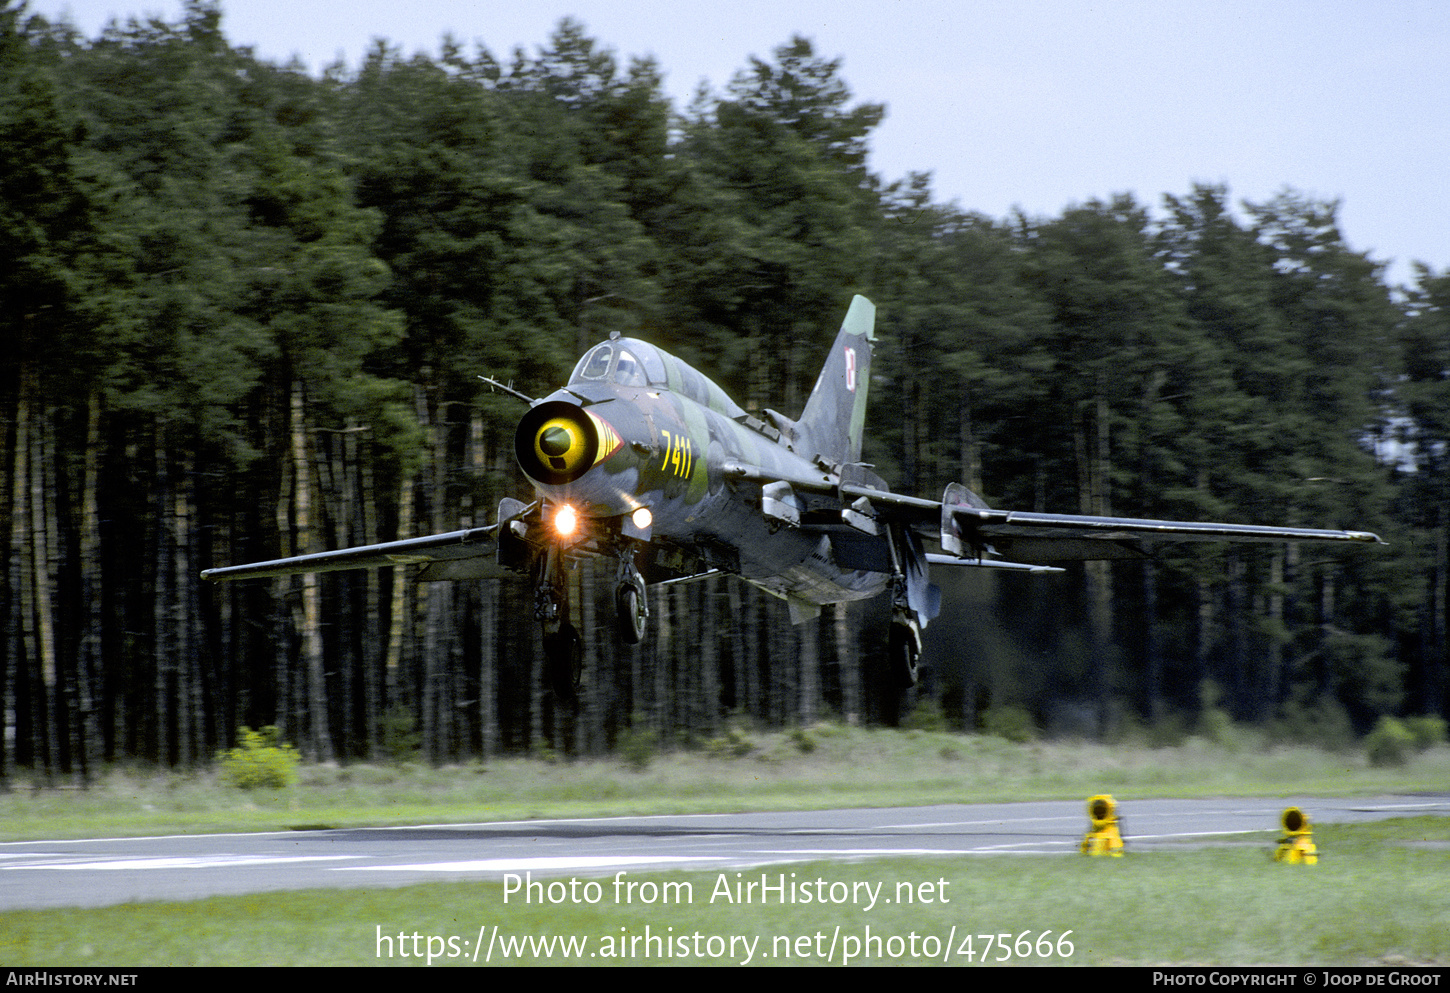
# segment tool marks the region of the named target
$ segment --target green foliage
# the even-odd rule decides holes
[[[1223,695],[1221,688],[1212,680],[1204,680],[1199,687],[1200,708],[1197,727],[1199,735],[1218,745],[1231,746],[1234,740],[1234,723],[1231,715],[1220,705]]]
[[[274,726],[267,726],[257,730],[245,727],[240,730],[240,745],[217,756],[222,767],[221,778],[223,782],[244,790],[263,788],[282,789],[297,782],[300,759],[295,746],[278,741],[278,729]]]
[[[632,717],[629,726],[620,731],[616,741],[616,752],[629,767],[637,771],[644,771],[659,753],[659,736],[656,730],[647,727],[644,715],[636,712]]]
[[[1371,732],[1365,739],[1365,751],[1370,764],[1375,767],[1400,766],[1407,762],[1416,744],[1415,736],[1396,718],[1385,716],[1380,718]]]
[[[422,738],[413,709],[399,702],[388,709],[381,722],[382,750],[386,759],[396,765],[416,760],[421,752]]]
[[[900,727],[904,730],[943,732],[949,729],[948,723],[940,701],[933,699],[920,699],[911,711],[901,722]]]
[[[1420,716],[1402,719],[1383,715],[1363,741],[1366,755],[1371,765],[1376,767],[1399,766],[1404,765],[1415,751],[1423,751],[1445,742],[1446,722],[1437,716]]]
[[[1290,700],[1282,707],[1279,717],[1271,724],[1273,737],[1281,742],[1315,746],[1336,751],[1351,750],[1354,746],[1356,737],[1351,720],[1343,705],[1336,700],[1322,696],[1313,696],[1306,701]]]
[[[731,727],[721,736],[712,739],[705,744],[705,753],[712,758],[732,759],[745,757],[757,748],[756,742],[744,731],[737,727]]]
[[[789,736],[799,752],[803,754],[809,754],[815,751],[817,747],[816,739],[806,729],[797,727],[792,729]]]
[[[988,709],[983,715],[982,728],[984,733],[1016,743],[1032,742],[1037,736],[1036,724],[1031,715],[1025,708],[1013,705],[996,705]]]
[[[1415,747],[1420,752],[1436,746],[1445,744],[1447,739],[1447,723],[1445,719],[1436,715],[1420,715],[1403,719],[1402,723],[1413,738]]]

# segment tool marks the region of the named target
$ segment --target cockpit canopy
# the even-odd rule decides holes
[[[673,391],[689,398],[732,419],[743,415],[743,411],[712,381],[686,363],[646,342],[631,338],[617,338],[597,345],[583,356],[573,371],[569,383],[610,383],[620,386]]]
[[[622,386],[649,386],[668,387],[668,380],[664,361],[656,348],[644,342],[633,339],[617,339],[597,345],[584,356],[576,366],[570,378],[569,383],[585,381],[603,381]]]

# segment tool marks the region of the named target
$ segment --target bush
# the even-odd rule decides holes
[[[705,750],[707,755],[712,758],[740,758],[746,756],[756,748],[755,742],[744,731],[737,728],[729,728],[725,735],[712,739],[706,743]]]
[[[949,730],[947,722],[940,703],[933,699],[919,700],[908,716],[899,723],[902,730],[913,730],[929,732],[945,732]]]
[[[256,730],[242,727],[240,746],[221,753],[218,758],[222,766],[221,781],[246,790],[258,788],[285,788],[298,780],[299,757],[295,746],[278,742],[278,729],[273,725]]]
[[[983,720],[983,732],[1018,744],[1034,741],[1037,736],[1036,725],[1031,715],[1023,708],[1012,705],[990,707],[985,713]]]
[[[1371,765],[1379,767],[1404,765],[1408,758],[1415,746],[1415,738],[1402,722],[1392,717],[1385,716],[1380,718],[1374,728],[1365,740],[1366,754]]]
[[[1272,726],[1274,736],[1279,741],[1293,744],[1312,745],[1334,751],[1349,751],[1355,747],[1356,737],[1352,723],[1346,710],[1336,699],[1319,697],[1308,701],[1297,699],[1287,702],[1281,710],[1279,719]]]
[[[381,743],[382,752],[391,763],[402,764],[416,760],[421,751],[422,737],[417,728],[417,721],[411,709],[401,704],[395,704],[385,714],[381,723],[382,738]]]
[[[644,715],[636,713],[632,717],[630,726],[620,731],[616,740],[616,749],[621,758],[632,768],[638,771],[646,769],[658,751],[658,735],[656,731],[644,727],[645,720]]]
[[[1446,742],[1447,726],[1445,719],[1435,715],[1423,715],[1404,719],[1403,724],[1414,740],[1415,749],[1423,751]]]

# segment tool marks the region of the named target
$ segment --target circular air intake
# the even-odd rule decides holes
[[[548,485],[562,485],[578,479],[597,462],[600,452],[599,436],[591,419],[580,406],[557,399],[539,404],[530,410],[519,423],[515,438],[516,457],[523,472],[531,478]]]

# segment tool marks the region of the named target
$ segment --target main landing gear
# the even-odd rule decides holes
[[[899,723],[905,694],[918,683],[923,642],[922,631],[928,621],[938,613],[940,593],[928,580],[926,558],[919,539],[908,527],[894,527],[888,531],[893,568],[890,586],[892,601],[892,622],[889,630],[886,663],[880,686],[882,719],[890,726]]]
[[[582,677],[582,639],[577,628],[569,621],[570,603],[561,554],[553,550],[541,561],[535,587],[535,616],[541,627],[547,678],[556,699],[565,702],[575,702]],[[631,645],[640,644],[646,633],[649,613],[645,582],[634,562],[631,550],[625,549],[619,552],[615,599],[619,635],[622,642]]]
[[[890,678],[896,689],[909,689],[917,684],[919,675],[919,662],[922,649],[922,640],[919,627],[915,620],[908,617],[893,617],[888,640],[888,655]]]
[[[535,615],[542,627],[546,674],[555,698],[564,704],[576,701],[582,674],[582,640],[577,629],[568,621],[569,609],[568,586],[564,579],[562,556],[552,549],[541,562],[539,579],[535,587]]]

